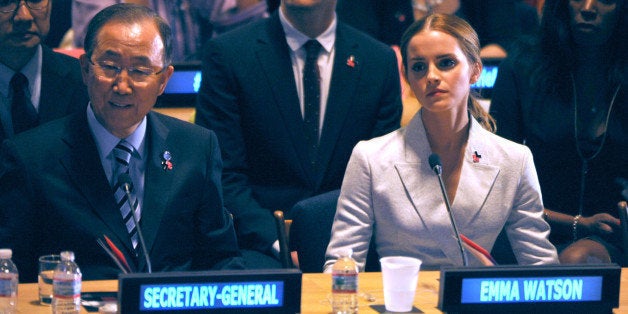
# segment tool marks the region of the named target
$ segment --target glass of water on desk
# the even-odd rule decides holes
[[[60,255],[44,255],[39,258],[38,286],[39,294],[39,300],[41,304],[50,305],[52,300],[53,292],[53,274],[56,267],[61,261]]]

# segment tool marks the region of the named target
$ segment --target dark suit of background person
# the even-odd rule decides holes
[[[79,62],[74,58],[55,52],[40,42],[48,35],[50,24],[50,12],[51,0],[47,7],[37,11],[30,9],[25,5],[19,6],[14,13],[0,13],[0,81],[0,86],[4,86],[0,93],[0,139],[10,138],[13,134],[11,114],[11,101],[9,94],[9,83],[15,71],[22,71],[27,67],[33,69],[41,75],[40,92],[39,99],[31,99],[38,112],[38,120],[39,124],[59,118],[71,113],[84,110],[88,100],[87,93],[81,78]],[[31,85],[34,81],[37,74],[27,74],[33,72],[25,71]],[[42,67],[38,68],[36,63],[39,56],[41,50]],[[30,94],[34,93],[32,84],[29,89]],[[29,36],[22,35],[29,32]]]
[[[495,42],[507,50],[515,39],[523,33],[534,33],[538,27],[538,19],[534,8],[517,0],[460,0],[460,8],[454,14],[467,20],[477,31],[482,47]],[[365,32],[389,45],[398,45],[404,31],[415,19],[411,0],[338,0],[337,11],[339,19]]]
[[[319,171],[314,173],[310,166],[306,141],[303,132],[304,125],[288,46],[278,10],[269,18],[243,27],[208,42],[203,59],[203,75],[196,115],[196,123],[215,131],[218,136],[224,161],[223,183],[226,207],[234,213],[236,230],[241,248],[269,253],[277,235],[271,212],[278,209],[286,211],[286,217],[291,218],[290,208],[298,201],[324,192],[340,188],[344,172],[353,147],[358,141],[384,134],[399,127],[401,110],[399,74],[393,50],[338,20],[335,44],[335,55],[324,122],[321,133],[318,156]]]
[[[94,49],[82,56],[83,73],[90,95],[90,105],[87,110],[49,123],[18,135],[12,140],[5,141],[0,151],[0,246],[13,248],[14,259],[20,270],[20,280],[35,281],[38,256],[68,250],[74,251],[84,279],[114,279],[120,271],[96,241],[107,235],[123,253],[134,271],[147,271],[140,245],[136,249],[139,255],[136,260],[130,238],[115,200],[111,181],[116,176],[106,172],[112,162],[107,152],[100,153],[105,137],[115,140],[131,138],[146,120],[145,136],[140,138],[143,144],[135,146],[143,160],[133,158],[132,165],[144,168],[143,180],[134,180],[134,192],[143,184],[140,223],[154,271],[178,271],[223,268],[243,268],[232,221],[223,206],[221,190],[221,159],[217,139],[211,131],[180,120],[153,112],[146,113],[151,109],[158,94],[162,93],[173,68],[168,66],[149,78],[145,87],[140,88],[128,75],[105,79],[92,62],[122,62],[119,67],[128,67],[131,60],[164,54],[146,42],[155,43],[159,33],[151,28],[155,15],[141,12],[152,12],[146,7],[122,4],[110,7],[100,13],[117,8],[141,8],[124,13],[128,10],[117,11],[118,20],[110,20],[95,31],[99,38]],[[133,45],[126,45],[136,21],[142,31],[143,41],[132,41]],[[165,151],[170,152],[172,165],[170,169],[163,165]],[[112,102],[123,104],[132,109],[121,112]],[[167,65],[171,59],[166,56],[163,62]],[[119,61],[113,55],[122,55]]]

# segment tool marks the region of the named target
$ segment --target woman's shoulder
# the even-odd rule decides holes
[[[507,160],[511,161],[520,160],[531,157],[531,151],[527,146],[510,140],[493,133],[482,128],[480,132],[482,138],[481,140],[486,151],[487,150],[493,151],[492,155],[501,156],[501,160]]]
[[[401,128],[381,136],[366,140],[361,141],[355,146],[354,150],[361,153],[370,155],[371,154],[378,154],[394,152],[398,151],[403,145],[403,135],[406,131],[406,128],[403,127]]]

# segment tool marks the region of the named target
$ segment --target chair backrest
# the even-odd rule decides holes
[[[291,228],[290,241],[290,249],[297,252],[299,261],[299,267],[303,273],[319,273],[323,271],[323,266],[325,262],[325,253],[331,237],[331,232],[340,190],[335,190],[306,199],[297,203],[291,210],[293,220]],[[379,271],[379,263],[377,254],[374,248],[374,240],[372,239],[370,248],[367,257],[365,271]]]
[[[518,264],[515,256],[509,241],[505,228],[504,227],[498,236],[490,253],[494,258],[499,265],[514,265]]]
[[[618,212],[621,224],[622,245],[624,247],[622,259],[622,266],[624,267],[628,266],[628,249],[627,251],[628,245],[628,205],[626,201],[620,201],[618,204]]]
[[[287,233],[289,226],[284,218],[283,211],[277,209],[274,213],[274,217],[275,217],[280,248],[279,253],[279,258],[283,268],[294,268],[290,255],[290,252],[288,246],[289,239]]]

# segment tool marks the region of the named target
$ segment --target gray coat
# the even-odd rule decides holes
[[[427,162],[431,153],[420,111],[406,127],[376,139],[360,142],[354,149],[345,174],[332,231],[332,237],[327,250],[325,268],[328,272],[343,248],[352,248],[359,266],[363,268],[370,240],[374,235],[379,256],[403,255],[420,258],[425,266],[462,265],[462,258],[447,212],[437,177]],[[490,252],[500,231],[505,228],[512,247],[519,264],[542,264],[558,262],[556,250],[547,238],[550,228],[542,218],[543,208],[540,189],[531,153],[527,147],[501,138],[483,129],[474,118],[471,126],[455,200],[452,205],[452,211],[459,231]],[[481,265],[479,261],[467,253],[470,265]]]

